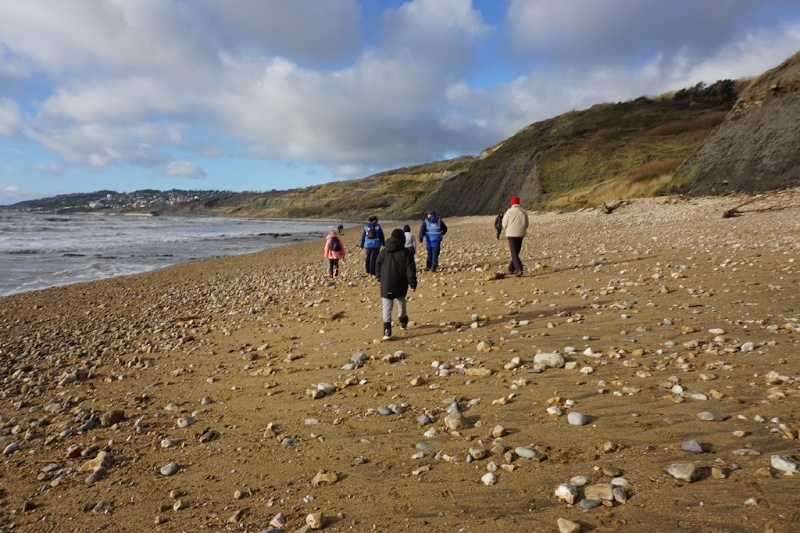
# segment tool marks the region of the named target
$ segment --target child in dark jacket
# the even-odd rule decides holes
[[[385,246],[380,252],[377,259],[376,274],[380,283],[382,306],[383,332],[383,340],[389,340],[392,334],[391,323],[393,304],[397,300],[399,322],[402,329],[406,329],[409,320],[407,315],[406,298],[409,287],[414,292],[417,286],[416,269],[413,253],[405,247],[405,236],[403,230],[395,229],[386,241]]]

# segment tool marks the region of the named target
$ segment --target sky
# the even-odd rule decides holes
[[[367,176],[385,170],[481,152],[532,123],[603,102],[622,102],[642,96],[655,96],[703,82],[755,77],[800,51],[800,2],[793,0],[0,0],[0,205],[61,194],[102,190],[177,189],[243,191],[283,190]]]

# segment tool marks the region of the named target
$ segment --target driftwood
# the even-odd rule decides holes
[[[744,213],[740,209],[745,206],[761,198],[761,196],[756,196],[747,201],[723,212],[723,218],[731,218],[742,215]]]
[[[743,215],[745,213],[755,213],[779,210],[797,207],[795,197],[796,190],[781,190],[755,196],[744,202],[723,212],[723,218],[731,218]],[[744,211],[742,208],[757,201],[766,199],[773,200],[773,204]]]
[[[608,202],[604,203],[601,207],[605,214],[611,214],[615,210],[625,204],[626,202],[622,200],[617,200],[613,202]]]

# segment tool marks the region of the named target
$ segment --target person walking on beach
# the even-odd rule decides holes
[[[501,233],[503,228],[502,223],[504,212],[500,211],[499,215],[495,218],[494,225],[494,227],[496,231],[496,239],[500,240],[499,239]]]
[[[518,196],[513,196],[510,201],[510,207],[505,213],[502,220],[502,228],[505,232],[508,241],[511,259],[508,269],[509,272],[518,276],[522,276],[524,267],[519,257],[522,246],[523,238],[525,237],[529,223],[527,213],[520,205],[520,200]]]
[[[324,255],[329,261],[329,278],[339,277],[339,260],[345,257],[346,253],[343,242],[341,240],[337,231],[332,229],[327,236],[324,251]]]
[[[339,224],[337,229],[340,236],[343,235],[343,231],[344,227],[342,224]]]
[[[416,249],[416,240],[408,224],[406,224],[403,228],[405,239],[405,247],[411,251],[412,255],[415,255]]]
[[[376,275],[376,262],[380,249],[385,243],[385,238],[382,229],[378,223],[378,217],[373,215],[369,217],[368,221],[363,230],[361,240],[359,246],[366,250],[365,266],[367,275]]]
[[[410,250],[405,247],[405,234],[400,228],[393,230],[384,249],[380,251],[377,260],[377,276],[380,283],[380,290],[382,306],[383,332],[383,340],[389,340],[392,335],[392,317],[393,303],[397,301],[398,314],[400,327],[405,330],[408,325],[407,306],[406,297],[409,287],[413,293],[417,287],[416,269],[414,257]]]
[[[440,252],[441,242],[448,229],[443,220],[437,218],[435,211],[430,211],[427,216],[423,221],[419,233],[419,243],[426,241],[427,254],[426,269],[436,272],[438,267],[438,260]]]

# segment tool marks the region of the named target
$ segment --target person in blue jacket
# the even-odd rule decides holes
[[[441,242],[448,229],[443,220],[437,218],[435,211],[430,211],[427,216],[423,221],[419,233],[419,243],[422,243],[425,239],[427,251],[426,270],[437,271]]]
[[[366,226],[364,226],[359,247],[364,248],[366,252],[365,266],[367,274],[375,276],[377,274],[376,267],[377,260],[380,249],[385,243],[384,234],[379,224],[377,216],[369,216]]]

